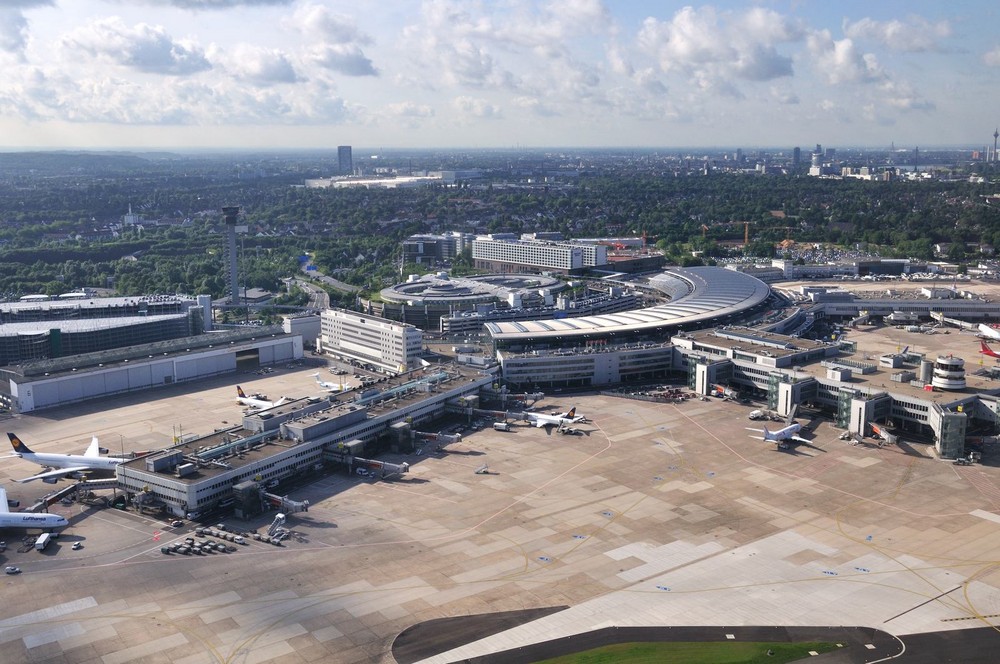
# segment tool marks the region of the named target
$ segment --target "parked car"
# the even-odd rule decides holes
[[[8,566],[6,567],[5,568],[5,573],[11,575],[17,574],[21,573],[21,572],[20,568],[12,566]]]
[[[73,550],[78,550],[83,548],[83,543],[79,541],[75,541],[77,542],[74,542],[71,548]]]

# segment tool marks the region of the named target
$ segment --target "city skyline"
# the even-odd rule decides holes
[[[0,149],[112,148],[333,149],[340,145],[422,148],[794,146],[989,146],[1000,119],[1000,37],[995,34],[1000,11],[984,0],[951,6],[932,2],[834,3],[764,2],[755,7],[732,1],[699,4],[566,0],[489,3],[437,0],[384,3],[294,0],[84,0],[8,0],[0,10],[0,59],[6,74],[0,82]]]

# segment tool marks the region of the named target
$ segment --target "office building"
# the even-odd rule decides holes
[[[353,173],[353,168],[352,147],[348,145],[346,146],[338,146],[337,150],[338,160],[338,172],[341,174],[345,174],[349,175]]]
[[[422,332],[412,325],[394,322],[381,318],[339,309],[328,309],[321,314],[321,331],[317,346],[318,350],[374,369],[391,373],[403,372],[412,367],[422,353]]]

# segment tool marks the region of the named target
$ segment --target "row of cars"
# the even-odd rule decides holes
[[[237,547],[225,543],[226,541],[242,545],[247,545],[247,541],[241,534],[229,532],[223,524],[219,524],[214,528],[196,528],[195,533],[198,538],[214,537],[225,541],[215,542],[206,539],[198,541],[192,537],[188,537],[161,548],[161,554],[168,555],[175,553],[186,555],[202,555],[212,553],[232,553],[236,551]]]
[[[182,541],[178,541],[166,546],[160,548],[161,553],[165,555],[176,553],[183,555],[202,555],[212,553],[231,553],[237,551],[236,547],[219,542],[218,543],[206,541],[198,543],[194,539],[189,537]]]

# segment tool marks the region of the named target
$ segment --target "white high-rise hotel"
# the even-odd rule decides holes
[[[477,237],[473,243],[473,257],[476,267],[502,273],[507,273],[535,269],[555,270],[570,273],[597,266],[607,265],[607,246],[598,244],[574,244],[561,242],[515,239],[507,237],[503,234]]]
[[[319,350],[347,359],[374,366],[390,372],[403,372],[412,367],[422,352],[422,334],[419,329],[411,325],[339,309],[328,309],[321,314],[321,331],[317,346]]]

